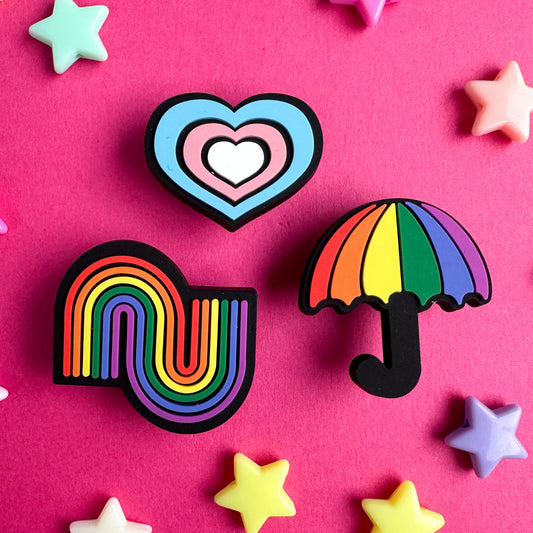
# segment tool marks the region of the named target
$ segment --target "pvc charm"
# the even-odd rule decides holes
[[[138,412],[157,426],[178,433],[197,433],[211,429],[223,423],[237,411],[248,393],[254,373],[257,293],[252,289],[234,289],[189,287],[182,274],[169,258],[153,247],[134,241],[114,241],[97,246],[80,257],[67,272],[58,291],[55,310],[54,361],[54,384],[120,386]]]
[[[156,178],[181,200],[232,231],[274,207],[298,191],[311,177],[317,168],[322,152],[322,133],[317,117],[307,104],[293,97],[279,94],[264,94],[250,98],[234,108],[222,100],[208,94],[194,93],[174,97],[162,103],[151,116],[145,133],[145,152],[147,164]]]
[[[415,387],[421,374],[418,314],[436,302],[446,311],[458,310],[468,303],[474,307],[490,301],[491,291],[489,273],[479,250],[464,228],[448,215],[436,207],[415,200],[393,199],[375,202],[353,210],[340,219],[322,236],[307,262],[300,291],[300,309],[307,314],[314,314],[326,306],[332,307],[339,313],[348,313],[362,303],[368,303],[380,312],[383,343],[383,362],[371,354],[359,355],[350,364],[350,375],[353,381],[366,391],[377,396],[393,398],[405,395]]]

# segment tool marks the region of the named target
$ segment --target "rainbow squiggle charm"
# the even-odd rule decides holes
[[[97,246],[80,257],[67,272],[59,288],[55,307],[54,384],[113,386],[121,387],[134,407],[147,419],[158,426],[177,433],[196,433],[209,430],[228,420],[242,404],[251,386],[255,363],[256,292],[252,289],[218,289],[189,287],[180,271],[170,259],[153,247],[134,241],[114,241]]]

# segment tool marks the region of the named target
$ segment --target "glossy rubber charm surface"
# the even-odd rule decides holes
[[[475,243],[462,226],[440,209],[420,201],[401,199],[393,199],[374,202],[353,210],[337,221],[321,238],[307,262],[300,291],[300,308],[304,313],[312,314],[329,305],[340,313],[347,313],[362,303],[368,303],[381,312],[383,347],[383,363],[371,354],[360,355],[353,360],[350,367],[350,377],[366,391],[374,395],[393,398],[405,395],[415,387],[421,374],[418,320],[417,314],[437,302],[447,311],[461,309],[466,303],[475,306],[489,302],[491,294],[490,277],[483,258]]]
[[[442,515],[420,507],[417,493],[414,484],[410,481],[403,481],[388,499],[362,499],[362,507],[375,526],[370,533],[433,533],[441,529],[444,525],[445,521]]]
[[[40,41],[50,46],[52,50],[54,69],[56,73],[63,74],[77,59],[84,58],[99,61],[105,61],[108,56],[107,52],[99,36],[99,32],[109,13],[109,9],[103,5],[79,7],[73,0],[55,0],[53,12],[51,16],[32,25],[29,29],[30,35]]]
[[[118,499],[113,497],[108,500],[98,519],[77,521],[70,524],[70,533],[152,533],[152,528],[151,526],[127,520],[122,509]]]
[[[121,387],[134,407],[149,421],[167,430],[179,433],[196,433],[211,429],[223,423],[235,413],[245,399],[251,385],[255,364],[256,292],[252,289],[201,288],[188,286],[182,274],[171,260],[153,247],[134,241],[112,241],[93,248],[78,259],[67,272],[60,286],[56,300],[54,346],[54,383],[59,384],[110,386]]]
[[[468,82],[465,87],[466,92],[478,110],[472,130],[472,135],[479,136],[499,130],[513,140],[522,143],[528,141],[530,130],[530,115],[533,110],[533,88],[526,85],[517,62],[511,60],[498,75],[494,81],[477,80]]]
[[[509,458],[522,459],[528,456],[527,452],[515,435],[522,411],[519,405],[513,404],[504,406],[495,410],[491,410],[474,397],[470,396],[465,399],[465,419],[463,425],[448,435],[444,440],[447,445],[470,453],[473,467],[477,477],[486,478],[494,469],[502,459]]]
[[[262,94],[246,100],[234,108],[222,100],[207,94],[195,93],[176,96],[162,103],[151,116],[145,133],[145,154],[148,165],[154,175],[176,196],[225,227],[232,231],[284,201],[298,190],[310,179],[317,167],[322,153],[322,133],[317,117],[307,104],[293,97],[279,94]]]
[[[365,23],[368,26],[375,26],[380,18],[384,5],[398,2],[401,0],[330,0],[331,4],[348,5],[356,7]]]
[[[234,458],[234,468],[235,480],[215,495],[215,503],[223,507],[238,511],[241,515],[246,533],[257,533],[269,517],[277,517],[294,516],[296,512],[294,504],[283,488],[284,483],[289,469],[289,463],[285,460],[280,460],[261,467],[241,453],[237,453]]]

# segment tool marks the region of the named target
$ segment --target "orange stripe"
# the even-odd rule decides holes
[[[64,321],[64,348],[63,369],[65,377],[71,375],[70,368],[72,344],[72,327],[81,327],[81,324],[72,323],[73,309],[75,302],[79,297],[78,292],[83,283],[96,271],[103,267],[120,262],[124,262],[143,267],[151,272],[154,272],[165,284],[172,296],[177,309],[178,323],[184,323],[184,311],[181,299],[174,285],[166,275],[159,269],[152,264],[139,258],[131,256],[112,256],[101,259],[90,265],[81,272],[73,283],[70,288],[65,302]],[[178,328],[177,357],[183,354],[184,338],[184,328]],[[81,372],[81,355],[78,359],[74,359],[72,363],[72,375],[78,377]]]
[[[198,343],[199,329],[199,325],[200,303],[198,299],[194,299],[192,302],[191,317],[191,334],[190,355],[190,359],[189,366],[193,371],[196,366],[198,359],[198,355],[199,347]]]
[[[324,300],[328,298],[328,290],[335,261],[342,246],[346,238],[363,217],[375,208],[375,205],[371,205],[360,211],[355,214],[341,225],[328,240],[320,254],[313,271],[310,289],[309,300],[310,306],[314,307]]]
[[[81,337],[82,329],[81,325],[84,306],[87,298],[92,290],[102,281],[111,277],[121,275],[129,275],[138,277],[151,284],[162,298],[165,309],[165,318],[167,319],[166,338],[166,352],[165,367],[172,366],[172,355],[174,344],[174,311],[172,306],[172,302],[163,286],[155,277],[136,267],[132,267],[120,266],[107,269],[98,273],[89,280],[80,292],[74,306],[74,323],[76,326],[74,330],[74,344],[73,357],[77,367],[81,366],[81,349],[82,341]]]
[[[356,297],[361,296],[362,292],[360,281],[360,276],[364,254],[368,240],[377,221],[387,206],[388,205],[381,205],[376,209],[365,217],[357,226],[347,239],[339,252],[337,262],[334,268],[331,285],[331,297],[343,301],[346,305],[350,305]]]
[[[65,309],[64,359],[63,363],[64,375],[70,375],[70,354],[68,350],[72,348],[71,339],[71,310],[74,305],[74,354],[72,368],[72,375],[76,377],[80,376],[81,362],[81,319],[84,302],[92,289],[103,278],[110,277],[114,274],[133,274],[151,283],[161,295],[165,305],[168,320],[166,332],[167,336],[166,347],[165,368],[171,378],[178,383],[188,384],[196,382],[205,373],[208,363],[208,353],[201,354],[200,363],[193,374],[189,375],[191,371],[191,364],[185,367],[184,351],[185,315],[181,298],[174,285],[166,275],[151,264],[143,260],[129,256],[115,256],[97,262],[84,270],[72,285],[66,300]],[[134,268],[122,267],[109,268],[94,276],[89,280],[77,296],[78,290],[87,275],[101,267],[120,261],[137,263],[154,272],[169,286],[165,288],[156,278],[144,271]],[[171,293],[178,315],[178,324],[184,327],[178,327],[178,337],[175,355],[175,359],[179,370],[183,375],[176,372],[173,359],[174,351],[174,315],[172,301],[168,296],[167,290]],[[198,357],[195,357],[195,365]]]

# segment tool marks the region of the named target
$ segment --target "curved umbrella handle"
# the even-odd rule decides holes
[[[376,396],[391,398],[401,397],[409,393],[416,385],[420,377],[421,371],[417,300],[414,294],[407,292],[393,294],[390,298],[388,308],[381,312],[382,340],[383,344],[383,362],[371,354],[363,354],[356,357],[351,362],[349,371],[351,379],[365,391]]]

